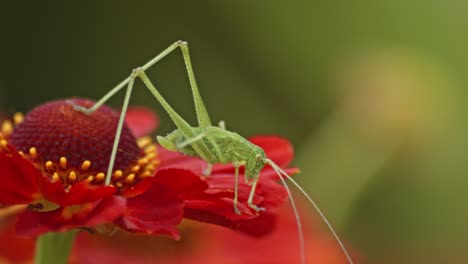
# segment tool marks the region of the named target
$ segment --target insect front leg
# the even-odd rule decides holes
[[[255,176],[253,181],[252,182],[251,190],[249,196],[247,203],[248,203],[248,206],[258,212],[259,211],[265,211],[265,209],[257,206],[254,203],[253,205],[253,200],[255,193],[257,185],[259,179],[259,175],[258,175],[256,176]]]

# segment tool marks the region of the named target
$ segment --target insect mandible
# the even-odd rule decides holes
[[[291,192],[284,178],[292,182],[303,194],[318,212],[331,231],[346,256],[349,263],[353,263],[351,257],[331,225],[317,205],[298,183],[293,180],[290,176],[265,155],[263,149],[236,133],[226,130],[223,120],[217,126],[213,126],[200,94],[195,78],[192,66],[187,42],[177,41],[164,50],[143,66],[134,69],[128,77],[112,89],[90,108],[85,108],[70,101],[75,110],[90,114],[95,111],[116,93],[125,87],[127,88],[116,133],[106,178],[105,184],[109,186],[124,121],[135,79],[140,78],[147,88],[163,107],[178,128],[165,137],[160,136],[156,137],[160,145],[169,150],[181,152],[186,155],[198,157],[207,162],[206,175],[210,175],[212,165],[218,163],[230,163],[235,167],[234,210],[237,214],[241,214],[237,208],[238,198],[239,167],[244,166],[245,179],[251,184],[251,189],[247,203],[249,207],[257,211],[264,210],[253,203],[256,188],[259,178],[260,172],[266,165],[270,165],[278,175],[287,192],[295,215],[300,244],[301,262],[305,264],[304,238],[299,214]],[[193,127],[186,121],[172,108],[155,87],[148,77],[144,72],[169,54],[179,48],[181,49],[192,91],[198,123],[198,127]]]

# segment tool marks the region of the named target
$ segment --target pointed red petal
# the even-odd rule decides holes
[[[40,173],[31,162],[25,159],[12,148],[8,146],[8,151],[4,150],[0,151],[0,206],[20,204],[27,204],[38,200],[41,196],[39,188],[39,180],[42,176]]]
[[[125,121],[127,125],[130,129],[135,137],[141,137],[147,135],[151,133],[156,129],[159,124],[159,118],[154,112],[147,108],[143,107],[129,107],[126,114]]]
[[[92,186],[85,182],[80,182],[72,185],[70,189],[66,189],[61,182],[52,182],[48,179],[44,179],[42,183],[42,191],[44,195],[47,200],[55,203],[61,206],[65,206],[82,204],[96,201],[112,195],[118,190],[114,187],[108,186]]]
[[[133,232],[149,234],[164,234],[170,236],[175,239],[179,239],[179,234],[176,227],[182,219],[183,213],[183,202],[172,193],[171,191],[164,187],[156,184],[151,187],[144,193],[128,199],[128,208],[125,214],[115,222],[118,225],[124,229]]]
[[[180,198],[182,198],[193,193],[201,193],[205,191],[208,187],[207,183],[198,176],[194,174],[190,171],[182,169],[161,169],[156,172],[155,176],[148,178],[146,178],[138,183],[134,186],[124,191],[123,195],[126,197],[132,197],[137,195],[143,193],[154,185],[158,185],[166,187],[169,190],[173,192],[173,194]]]
[[[194,174],[190,171],[181,169],[166,169],[164,170],[159,170],[154,178],[155,182],[154,183],[165,187],[181,198],[195,193],[202,193],[208,188],[208,184],[198,176]]]
[[[184,217],[190,219],[222,226],[238,231],[254,236],[260,237],[266,235],[270,233],[274,230],[275,226],[276,219],[275,215],[267,212],[262,212],[257,216],[248,218],[241,215],[236,215],[237,219],[233,218],[227,218],[226,215],[220,215],[219,212],[212,213],[191,208],[186,208],[184,211]],[[228,211],[225,212],[230,215],[234,214],[232,206],[230,206]],[[241,208],[238,209],[242,210]]]
[[[79,206],[62,207],[53,211],[45,212],[41,212],[27,211],[19,215],[17,223],[17,232],[21,235],[36,236],[47,232],[56,231],[63,231],[83,227],[92,227],[96,225],[110,223],[122,215],[126,208],[126,202],[124,198],[116,196],[112,196],[100,201]]]
[[[199,158],[189,157],[182,154],[174,151],[170,151],[164,148],[165,147],[158,146],[158,150],[159,154],[158,156],[160,163],[159,168],[162,169],[173,168],[184,169],[189,170],[195,173],[200,174],[205,170],[207,166],[207,162],[200,159]]]

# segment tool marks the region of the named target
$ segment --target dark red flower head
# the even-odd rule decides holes
[[[76,111],[67,99],[44,104],[31,111],[22,122],[18,119],[19,123],[9,137],[8,142],[28,157],[46,175],[54,181],[60,181],[67,186],[82,181],[86,181],[92,184],[102,184],[109,162],[115,136],[115,132],[119,118],[119,114],[106,106],[102,106],[96,111],[89,115]],[[120,188],[126,185],[132,184],[141,176],[152,176],[155,164],[149,161],[155,157],[154,151],[144,151],[138,146],[135,138],[128,127],[124,125],[114,166],[113,185]],[[84,107],[91,107],[95,102],[82,99],[69,100]]]

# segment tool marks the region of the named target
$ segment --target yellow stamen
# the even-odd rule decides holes
[[[0,145],[2,148],[6,148],[7,146],[7,141],[3,139],[0,140]]]
[[[60,178],[58,173],[56,172],[55,172],[52,177],[52,179],[54,182],[59,180]]]
[[[156,151],[156,147],[155,145],[151,145],[145,148],[145,153],[155,152]]]
[[[69,174],[68,179],[71,181],[75,181],[77,178],[77,176],[75,172],[73,171],[72,170]]]
[[[19,151],[18,153],[22,156],[24,156],[25,155],[23,151]]]
[[[96,175],[96,179],[97,181],[101,181],[105,178],[105,174],[101,172]]]
[[[1,130],[5,136],[9,136],[13,131],[13,123],[12,125],[11,121],[7,120],[3,122]]]
[[[115,185],[118,189],[119,188],[123,187],[123,184],[120,182],[116,182]]]
[[[151,165],[146,166],[145,169],[150,171],[154,171],[155,170],[155,166],[150,164]]]
[[[91,165],[91,161],[87,160],[83,162],[81,166],[81,170],[84,171],[86,171]]]
[[[137,165],[133,167],[132,167],[131,171],[134,173],[138,172],[139,171],[141,167]]]
[[[144,148],[152,143],[152,141],[151,137],[145,137],[138,139],[137,143],[140,148]]]
[[[148,164],[149,163],[149,159],[147,158],[142,158],[138,160],[138,165],[140,166],[144,166]]]
[[[94,180],[94,176],[90,175],[92,176],[88,176],[86,179],[87,182],[92,182]]]
[[[31,147],[29,150],[29,153],[32,159],[33,157],[33,159],[37,158],[37,151],[35,147]]]
[[[151,171],[147,170],[143,173],[142,173],[140,177],[144,178],[152,176],[153,174]]]
[[[15,125],[17,125],[23,122],[24,118],[24,115],[21,113],[18,112],[14,114],[13,118]]]
[[[60,160],[60,164],[62,168],[66,169],[67,167],[67,159],[65,157],[61,157]]]
[[[135,174],[132,173],[128,175],[127,176],[125,179],[126,182],[129,183],[133,182],[135,179]]]
[[[45,165],[47,170],[52,170],[53,168],[53,162],[51,161],[47,161]]]
[[[156,158],[157,154],[154,152],[150,152],[152,153],[148,153],[146,156],[147,158],[151,160],[155,158]]]
[[[120,170],[118,170],[114,172],[113,177],[116,179],[118,179],[122,177],[123,176],[123,172]]]

